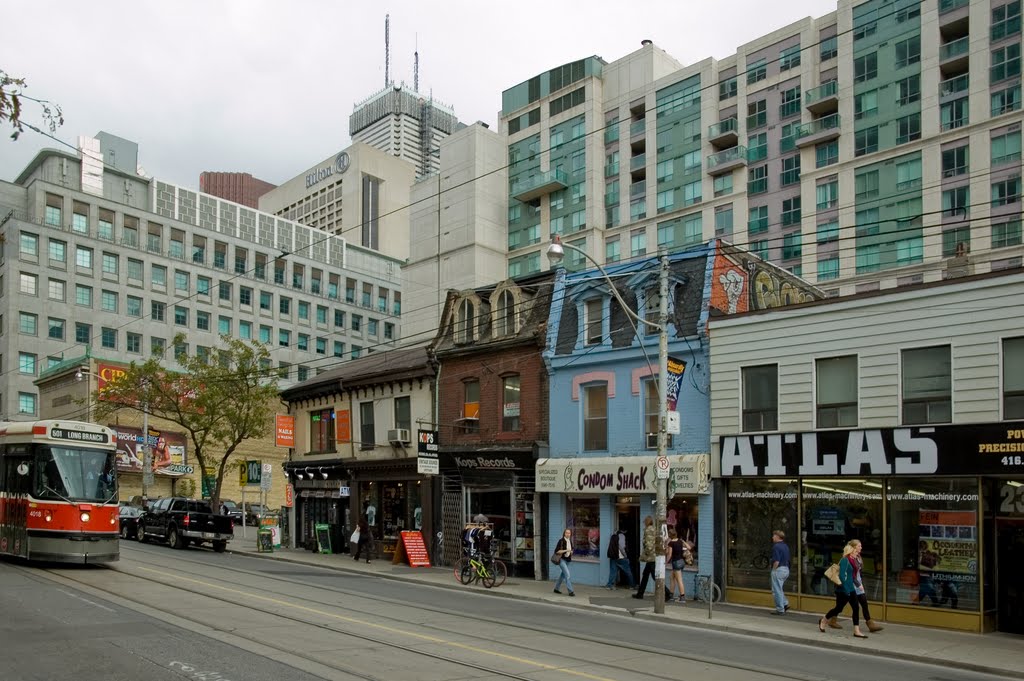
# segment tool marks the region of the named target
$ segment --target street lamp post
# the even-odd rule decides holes
[[[668,284],[669,264],[667,256],[660,256],[659,293],[659,313],[658,324],[641,318],[633,312],[619,294],[611,278],[601,265],[583,249],[561,242],[560,236],[554,235],[546,252],[551,263],[556,266],[564,259],[564,249],[568,248],[578,253],[595,265],[609,286],[611,293],[625,313],[634,321],[659,330],[659,408],[657,450],[659,458],[667,456],[668,386]],[[663,615],[665,608],[665,567],[667,500],[667,478],[656,479],[656,510],[657,528],[655,550],[656,557],[654,608],[655,613]]]

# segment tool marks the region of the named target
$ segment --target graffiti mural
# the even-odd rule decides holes
[[[720,243],[714,262],[711,298],[711,306],[727,314],[733,314],[756,310],[772,309],[825,298],[824,293],[809,283],[781,268],[751,255],[745,251],[730,245]]]

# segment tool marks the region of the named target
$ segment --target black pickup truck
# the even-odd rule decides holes
[[[153,539],[164,541],[173,548],[180,549],[187,547],[189,543],[198,544],[210,542],[215,552],[224,552],[228,541],[233,538],[233,522],[229,516],[213,513],[209,502],[181,497],[169,497],[150,502],[140,520],[138,537],[141,542]]]

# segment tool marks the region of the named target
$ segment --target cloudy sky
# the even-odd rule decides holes
[[[452,107],[462,122],[482,121],[495,126],[503,90],[555,66],[595,54],[611,62],[635,50],[646,37],[683,63],[732,54],[736,46],[806,16],[819,16],[835,10],[835,0],[660,0],[626,1],[481,3],[468,0],[400,1],[360,3],[337,0],[178,0],[169,3],[146,0],[57,0],[16,4],[9,0],[0,5],[5,25],[0,69],[29,81],[26,94],[60,103],[66,122],[55,135],[74,146],[78,135],[104,130],[140,144],[140,162],[149,175],[196,188],[202,170],[245,171],[279,184],[348,145],[348,118],[355,104],[384,87],[384,15],[390,13],[391,77],[412,84],[414,49],[420,48],[420,89]],[[0,133],[0,179],[13,181],[41,147],[61,145],[27,130],[16,143]],[[38,125],[38,110],[28,107],[25,119]]]

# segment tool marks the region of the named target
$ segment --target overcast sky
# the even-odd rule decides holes
[[[806,16],[820,16],[836,9],[836,0],[685,0],[627,1],[482,3],[468,0],[361,2],[317,0],[178,0],[169,3],[144,0],[56,0],[17,3],[5,0],[0,4],[5,26],[0,68],[29,82],[27,94],[62,105],[66,123],[55,135],[74,146],[79,135],[104,131],[138,142],[141,162],[147,174],[196,189],[203,170],[243,171],[279,184],[348,145],[348,118],[355,104],[384,87],[384,15],[390,13],[391,78],[413,84],[413,53],[419,40],[420,90],[453,107],[461,122],[483,121],[495,127],[503,90],[551,68],[595,54],[611,62],[637,49],[646,37],[684,64],[734,53],[736,46]],[[14,143],[5,127],[0,133],[0,179],[13,181],[41,147],[61,145],[28,130]],[[39,125],[38,111],[29,105],[25,120]]]

